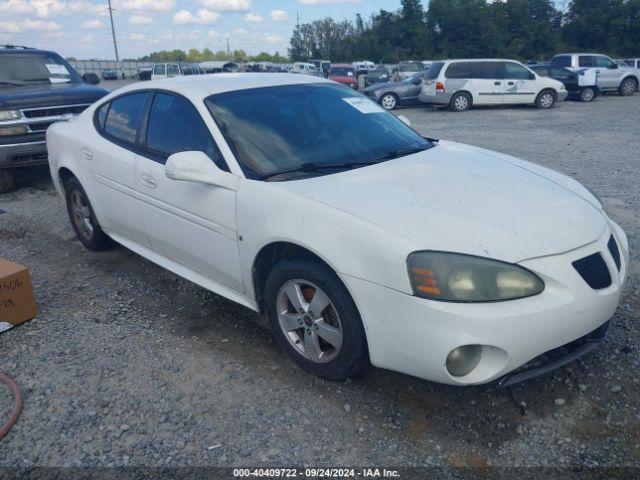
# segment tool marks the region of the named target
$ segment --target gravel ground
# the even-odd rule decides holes
[[[0,446],[0,466],[266,466],[300,465],[581,466],[640,466],[639,356],[640,274],[637,260],[633,262],[629,282],[608,340],[598,350],[554,373],[519,386],[516,394],[529,405],[526,415],[519,414],[507,392],[486,387],[456,388],[435,384],[391,372],[372,369],[362,378],[342,383],[327,382],[300,371],[280,354],[261,316],[181,279],[121,247],[104,253],[90,253],[75,239],[60,198],[55,194],[45,168],[21,171],[19,191],[0,197],[0,254],[30,267],[41,312],[37,318],[0,336],[0,368],[15,377],[25,392],[25,407],[18,424]],[[466,142],[521,156],[571,175],[601,194],[608,211],[626,230],[634,253],[640,250],[640,200],[638,156],[640,149],[640,94],[633,98],[603,97],[592,104],[564,103],[548,112],[528,108],[480,109],[460,114],[418,108],[400,110],[426,135]],[[0,388],[0,424],[12,406],[8,392]]]

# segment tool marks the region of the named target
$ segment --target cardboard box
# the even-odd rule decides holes
[[[30,320],[36,316],[37,312],[37,308],[30,279],[29,273],[27,268],[23,266],[4,259],[0,257],[0,332],[10,329],[14,326]]]

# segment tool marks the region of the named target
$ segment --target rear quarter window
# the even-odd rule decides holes
[[[468,62],[455,62],[450,64],[447,68],[444,75],[448,78],[470,78],[471,74]]]
[[[444,65],[444,62],[433,62],[427,71],[424,78],[428,80],[431,80],[436,79],[439,75]]]

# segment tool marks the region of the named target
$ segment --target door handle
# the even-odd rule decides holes
[[[514,83],[515,82],[512,81],[508,82],[508,85],[514,85]]]
[[[501,85],[501,82],[500,81],[496,81],[495,80],[494,85],[499,86],[497,85]]]
[[[150,188],[155,188],[157,187],[157,183],[154,177],[147,173],[142,173],[140,176],[141,183],[146,186]]]

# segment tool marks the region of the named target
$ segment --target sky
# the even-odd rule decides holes
[[[400,0],[112,0],[114,22],[120,58],[136,58],[153,51],[207,47],[213,51],[226,50],[228,38],[231,50],[242,49],[253,55],[265,51],[271,53],[279,52],[286,55],[298,13],[301,24],[329,16],[337,20],[353,19],[358,12],[366,18],[381,9],[394,10],[400,8]],[[108,12],[108,0],[0,0],[0,44],[13,44],[53,50],[65,57],[75,57],[79,59],[115,59]]]

